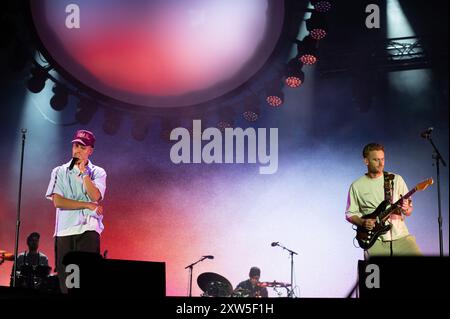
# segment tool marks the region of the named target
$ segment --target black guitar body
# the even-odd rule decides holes
[[[372,247],[378,238],[378,237],[387,232],[391,229],[391,225],[387,224],[387,225],[380,219],[380,215],[386,211],[386,208],[390,201],[385,200],[379,205],[373,213],[363,216],[362,219],[374,219],[376,220],[374,228],[372,230],[368,230],[363,227],[357,227],[356,233],[356,238],[360,247],[365,250],[366,250]]]

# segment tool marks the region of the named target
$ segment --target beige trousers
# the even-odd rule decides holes
[[[409,235],[407,236],[396,240],[390,241],[385,241],[377,240],[375,244],[370,248],[368,249],[368,253],[369,257],[382,256],[423,256],[417,244],[414,236]]]

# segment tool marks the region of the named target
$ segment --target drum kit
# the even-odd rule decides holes
[[[238,297],[236,298],[250,297],[250,291],[246,289],[242,288],[238,288],[233,290],[232,283],[224,277],[216,273],[211,272],[207,272],[199,275],[197,279],[198,286],[200,287],[203,292],[202,297]],[[290,284],[285,283],[281,282],[274,281],[272,282],[258,282],[256,285],[262,288],[274,288],[275,290],[278,288],[285,288],[289,291]]]
[[[51,273],[50,275],[51,267],[43,265],[37,265],[23,264],[18,267],[16,271],[16,288],[30,289],[48,292],[59,292],[59,282],[57,276]],[[4,250],[0,250],[0,265],[5,261],[14,261],[14,254],[8,253]],[[12,284],[12,277],[11,279],[11,286]]]
[[[201,295],[204,297],[229,297],[233,294],[233,289],[231,283],[224,277],[218,274],[210,272],[206,272],[198,276],[197,280],[198,286],[205,292]]]

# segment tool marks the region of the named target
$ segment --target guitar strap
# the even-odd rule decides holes
[[[392,202],[393,182],[395,175],[387,172],[383,172],[384,176],[384,188],[385,200],[388,200],[390,204],[394,203]]]
[[[388,200],[391,205],[393,203],[392,198],[393,191],[394,187],[393,187],[395,175],[393,174],[389,174],[389,173],[385,171],[383,172],[384,176],[384,188],[385,200]],[[392,241],[390,241],[390,255],[392,258],[393,254],[393,250]],[[392,235],[392,227],[390,231],[391,233],[391,237]]]

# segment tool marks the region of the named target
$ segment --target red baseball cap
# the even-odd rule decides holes
[[[85,130],[79,130],[75,133],[73,141],[71,142],[73,143],[77,142],[85,146],[89,146],[94,147],[95,141],[95,137],[93,133],[89,131]]]

